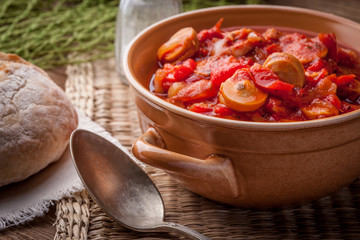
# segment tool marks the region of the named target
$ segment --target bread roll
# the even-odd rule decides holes
[[[11,54],[0,53],[0,186],[23,180],[44,168],[49,164],[59,159],[67,146],[72,131],[77,127],[78,121],[76,112],[72,104],[66,97],[62,89],[55,84],[43,70],[15,55]]]

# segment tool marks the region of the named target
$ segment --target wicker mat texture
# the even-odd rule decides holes
[[[146,170],[153,180],[162,194],[166,208],[166,215],[165,220],[183,224],[196,230],[213,239],[360,239],[360,180],[356,181],[348,187],[344,188],[332,195],[311,203],[291,209],[266,211],[250,210],[226,206],[215,203],[190,192],[175,182],[162,171],[148,166]],[[136,113],[136,107],[132,101],[127,86],[122,84],[114,69],[114,59],[107,59],[94,62],[71,66],[67,68],[68,79],[66,85],[66,92],[76,106],[85,111],[87,115],[107,130],[125,146],[130,149],[131,145],[140,134]],[[55,223],[56,231],[55,239],[185,239],[175,235],[164,233],[139,233],[126,229],[110,219],[101,210],[85,191],[73,195],[72,197],[63,199],[57,203],[57,219]]]

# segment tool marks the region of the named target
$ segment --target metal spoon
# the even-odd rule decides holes
[[[124,226],[135,231],[146,232],[173,232],[187,237],[190,239],[204,240],[209,239],[196,231],[179,224],[164,221],[165,212],[163,200],[158,190],[152,181],[148,176],[133,160],[134,157],[129,154],[99,135],[83,129],[77,129],[72,133],[70,141],[70,150],[76,169],[86,188],[89,193],[102,209],[106,213],[113,219]]]

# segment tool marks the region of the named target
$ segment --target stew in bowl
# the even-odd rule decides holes
[[[218,117],[237,120],[261,122],[279,122],[311,120],[334,116],[360,109],[360,58],[357,52],[338,44],[334,33],[320,33],[315,36],[310,36],[297,32],[286,32],[280,31],[275,28],[268,28],[263,31],[258,31],[245,27],[234,27],[221,30],[222,18],[211,28],[198,31],[191,27],[186,27],[179,30],[168,40],[160,46],[157,53],[158,67],[150,79],[149,88],[153,93],[168,102],[197,113]]]

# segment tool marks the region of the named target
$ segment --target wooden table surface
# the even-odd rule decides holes
[[[55,215],[56,207],[51,205],[49,212],[44,216],[36,218],[32,221],[21,225],[8,228],[0,232],[0,240],[23,240],[32,240],[53,239],[55,235],[56,231],[54,224],[56,217]],[[360,22],[360,14],[357,13],[360,6],[360,0],[348,0],[346,1],[340,0],[273,0],[268,0],[266,3],[276,5],[284,5],[300,7],[304,7],[336,14],[355,21]],[[66,77],[65,67],[61,67],[48,71],[48,72],[55,82],[64,89]]]

